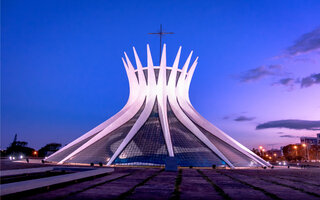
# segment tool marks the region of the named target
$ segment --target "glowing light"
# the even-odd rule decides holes
[[[23,155],[20,155],[20,159],[23,159]]]
[[[127,154],[123,152],[123,153],[120,154],[119,158],[122,159],[126,159],[127,158]]]
[[[277,154],[276,153],[273,154],[276,158]]]
[[[12,157],[10,155],[9,159],[12,160]]]
[[[295,145],[295,146],[292,147],[295,149],[299,148]]]
[[[259,146],[259,149],[262,150],[264,148],[261,146]]]
[[[306,146],[305,142],[304,144],[302,144],[303,147],[307,147]]]
[[[39,153],[36,151],[34,151],[33,154],[36,155]]]
[[[263,152],[265,152],[265,149],[262,149]]]

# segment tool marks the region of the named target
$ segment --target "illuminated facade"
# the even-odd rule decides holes
[[[160,66],[154,66],[149,47],[147,45],[147,66],[143,68],[137,53],[133,47],[137,69],[135,69],[125,52],[125,60],[122,59],[129,80],[130,94],[126,105],[117,114],[82,136],[67,145],[46,159],[46,161],[60,163],[101,163],[109,165],[164,165],[167,157],[175,157],[179,166],[191,166],[206,167],[214,165],[218,166],[223,165],[231,167],[270,166],[269,164],[245,147],[217,128],[199,114],[190,103],[189,94],[189,86],[198,61],[197,57],[190,66],[192,51],[180,70],[178,69],[181,50],[180,46],[172,67],[167,66],[166,57],[166,45],[164,45],[161,58]]]

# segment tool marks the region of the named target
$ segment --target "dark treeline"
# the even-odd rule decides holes
[[[16,133],[13,141],[6,150],[2,151],[1,152],[1,157],[9,156],[13,156],[19,158],[20,156],[27,157],[45,157],[50,155],[55,152],[61,148],[61,144],[57,143],[50,143],[41,148],[37,151],[34,148],[28,147],[28,142],[22,141],[18,141],[17,139],[17,135]]]

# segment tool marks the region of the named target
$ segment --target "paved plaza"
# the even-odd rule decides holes
[[[320,168],[312,168],[302,169],[298,168],[250,169],[238,169],[234,170],[226,169],[197,169],[183,168],[176,172],[168,172],[161,168],[134,168],[118,167],[114,172],[84,180],[44,189],[32,191],[11,196],[3,196],[2,199],[22,199],[26,200],[39,199],[65,199],[70,200],[93,199],[179,199],[272,199],[297,199],[301,200],[316,199],[320,199]]]

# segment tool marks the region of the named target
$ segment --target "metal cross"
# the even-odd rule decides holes
[[[162,24],[160,24],[160,31],[156,33],[147,33],[150,34],[156,34],[160,36],[160,59],[161,61],[162,49],[162,36],[166,34],[175,34],[172,32],[163,32],[162,29]]]

